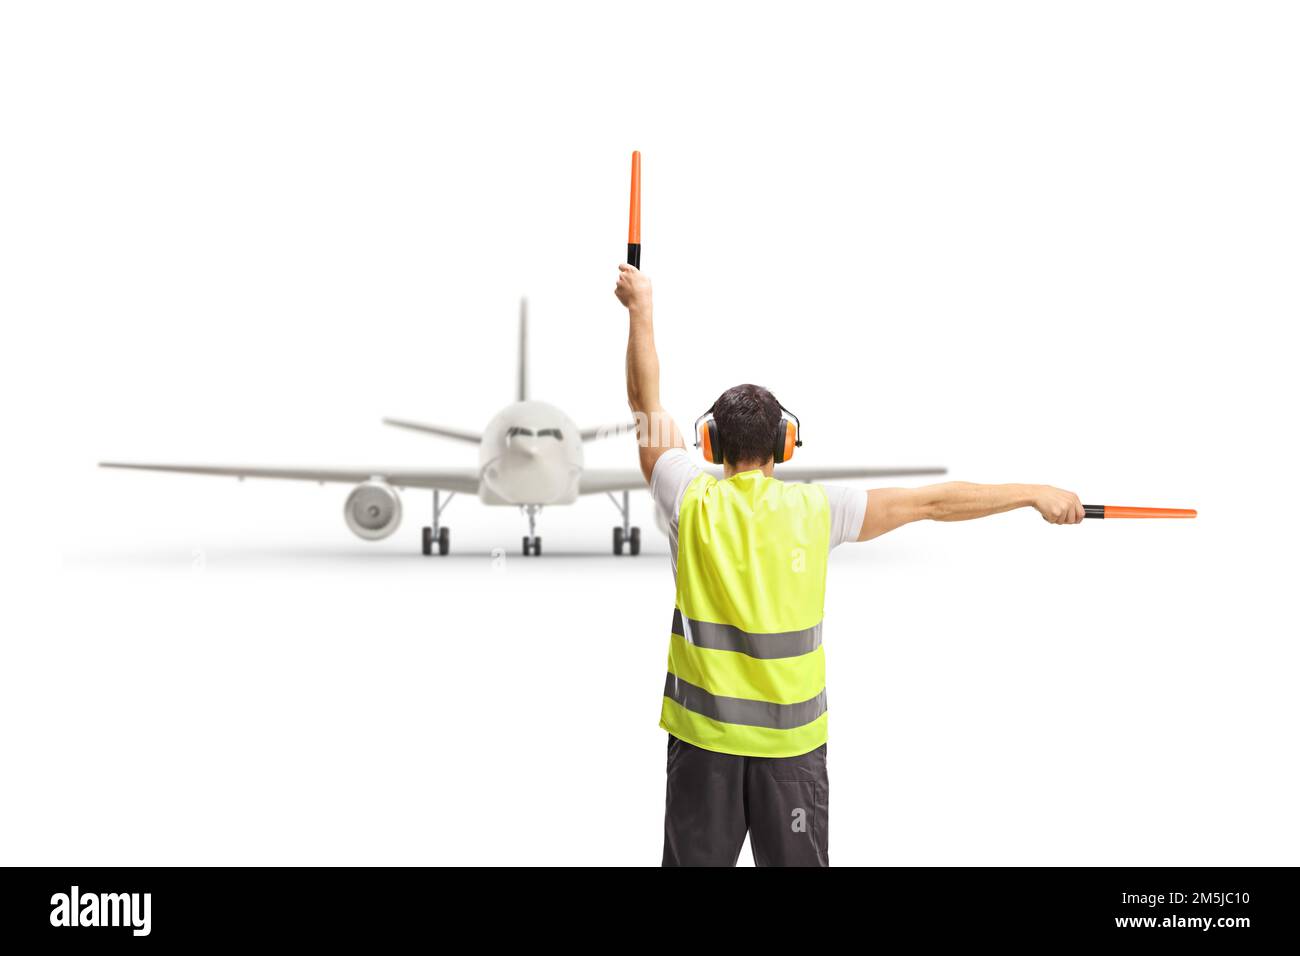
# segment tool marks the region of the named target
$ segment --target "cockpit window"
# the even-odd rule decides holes
[[[513,426],[506,431],[507,438],[511,438],[516,436],[531,437],[551,437],[557,440],[562,440],[562,434],[560,429],[556,428],[546,428],[535,431],[529,428]]]

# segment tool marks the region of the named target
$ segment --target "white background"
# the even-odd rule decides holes
[[[0,656],[0,862],[19,864],[440,863],[657,864],[661,846],[664,735],[656,726],[672,597],[669,566],[644,493],[633,496],[649,553],[616,561],[607,551],[616,513],[602,497],[542,514],[543,559],[518,558],[522,518],[462,496],[449,507],[453,556],[418,556],[427,497],[408,492],[403,529],[378,545],[353,539],[341,519],[345,487],[99,471],[100,458],[220,463],[472,465],[472,447],[381,427],[384,414],[478,428],[512,396],[516,299],[532,297],[534,392],[588,425],[622,418],[625,317],[610,292],[625,243],[628,153],[644,151],[644,268],[655,280],[665,403],[684,422],[739,380],[767,384],[805,419],[805,464],[945,464],[963,480],[1057,482],[1091,502],[1199,507],[1199,521],[1050,527],[1027,511],[962,525],[919,525],[833,555],[827,603],[834,861],[840,864],[1292,864],[1299,863],[1294,516],[1296,263],[1300,248],[1297,21],[1285,4],[657,4],[61,3],[6,5],[0,24],[0,290],[3,326],[3,635]],[[630,440],[588,446],[589,465],[632,466]]]

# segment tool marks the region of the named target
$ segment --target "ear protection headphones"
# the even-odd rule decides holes
[[[793,456],[795,448],[801,447],[801,427],[798,417],[778,402],[778,406],[785,414],[780,419],[774,439],[773,458],[775,464],[789,461]],[[699,417],[695,424],[696,438],[695,447],[700,448],[705,459],[712,464],[723,464],[724,460],[721,443],[719,439],[719,427],[714,417],[714,406]]]

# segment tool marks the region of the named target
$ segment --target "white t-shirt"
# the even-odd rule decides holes
[[[671,560],[674,576],[677,572],[678,528],[681,502],[689,485],[703,470],[692,462],[685,448],[673,448],[660,455],[653,469],[650,486],[656,508],[669,530]],[[829,502],[831,520],[830,541],[831,550],[843,543],[857,540],[868,506],[868,494],[863,490],[831,485],[822,485]]]

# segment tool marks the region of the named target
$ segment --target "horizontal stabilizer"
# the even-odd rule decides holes
[[[581,429],[579,435],[584,442],[618,436],[636,430],[636,422],[620,422]]]
[[[478,444],[482,439],[481,433],[438,425],[389,418],[385,418],[382,422],[386,425],[422,432],[469,443]]]

